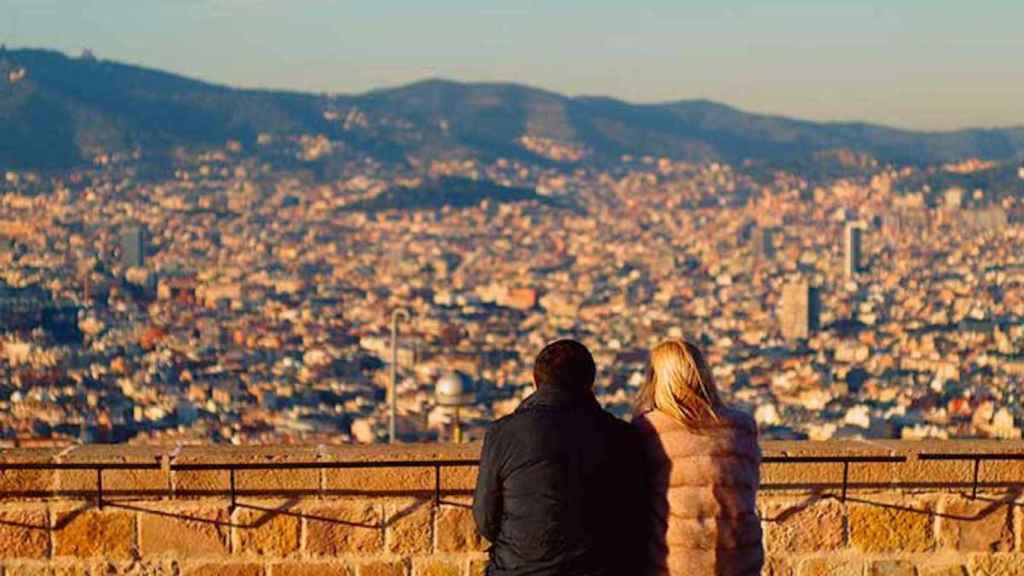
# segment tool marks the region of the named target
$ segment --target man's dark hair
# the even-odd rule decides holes
[[[587,391],[592,389],[596,374],[596,365],[590,352],[582,343],[569,339],[562,339],[551,343],[544,347],[535,359],[533,373],[535,383],[538,389],[558,389],[572,391]]]

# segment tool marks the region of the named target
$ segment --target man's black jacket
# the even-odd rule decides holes
[[[644,537],[641,454],[631,426],[602,410],[591,392],[572,394],[556,389],[541,389],[525,400],[514,413],[493,423],[486,436],[474,504],[474,513],[479,533],[492,543],[488,576],[608,576],[640,573],[638,553]]]

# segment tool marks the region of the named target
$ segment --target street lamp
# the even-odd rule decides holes
[[[476,389],[472,381],[466,376],[458,372],[449,372],[441,377],[438,381],[435,388],[435,395],[438,406],[454,408],[453,442],[458,443],[462,442],[462,434],[460,416],[460,408],[475,404],[477,399]]]
[[[399,320],[407,322],[411,319],[408,311],[402,308],[398,308],[393,311],[391,322],[391,360],[390,383],[388,391],[389,415],[389,443],[394,443],[396,438],[396,414],[397,392],[397,349],[398,327]]]

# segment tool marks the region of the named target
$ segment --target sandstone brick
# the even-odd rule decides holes
[[[354,576],[354,571],[345,564],[307,561],[293,561],[270,565],[270,576]]]
[[[470,561],[469,572],[468,571],[469,576],[485,576],[488,564],[488,559],[474,559]]]
[[[812,558],[806,559],[799,563],[798,576],[863,576],[864,572],[864,560],[850,559],[824,558]]]
[[[767,557],[765,561],[762,572],[763,576],[794,576],[795,572],[792,565],[788,559],[776,557]]]
[[[175,495],[186,496],[204,496],[229,494],[229,473],[225,471],[187,471],[172,471],[174,491]]]
[[[762,514],[765,548],[770,553],[804,553],[834,550],[842,548],[845,540],[844,516],[843,505],[835,500],[822,500],[808,504],[799,501],[787,502],[766,502],[762,507]]]
[[[314,493],[320,490],[320,471],[315,469],[285,469],[281,470],[246,470],[236,472],[236,488],[240,491],[251,494],[268,493],[280,494],[285,492],[306,493]]]
[[[16,574],[20,576],[49,576],[47,565],[43,563],[15,562],[7,562],[0,569],[0,576],[5,576],[8,574]]]
[[[912,563],[908,561],[896,560],[873,561],[868,567],[867,576],[915,576],[915,569]]]
[[[939,543],[943,547],[959,551],[994,552],[1007,552],[1011,550],[1014,542],[1013,523],[1013,511],[1011,506],[985,501],[974,501],[958,496],[951,496],[943,499],[940,504],[939,527]]]
[[[459,467],[443,468],[441,474],[443,492],[447,494],[452,492],[463,493],[471,492],[475,489],[478,473],[478,467],[461,466]]]
[[[403,555],[423,554],[432,552],[432,539],[433,508],[431,501],[423,500],[406,499],[385,504],[386,516],[386,535],[387,549],[393,553]]]
[[[394,495],[399,496],[422,495],[433,495],[435,485],[434,470],[427,468],[383,468],[381,469],[328,469],[324,471],[324,488],[328,494],[341,495]]]
[[[446,560],[434,559],[415,560],[413,567],[413,576],[463,576],[462,569],[458,563]]]
[[[93,566],[88,560],[66,560],[48,561],[20,562],[11,563],[6,566],[3,575],[32,576],[90,576]]]
[[[989,461],[983,462],[979,473],[979,477],[981,484],[1018,486],[1021,478],[1024,478],[1024,461],[1017,461],[1009,460],[1007,461]]]
[[[79,558],[99,556],[109,559],[127,559],[132,557],[135,545],[135,519],[133,514],[121,511],[105,511],[76,509],[59,512],[55,515],[53,535],[54,547],[53,556],[73,556]]]
[[[247,507],[236,510],[233,523],[235,527],[235,553],[275,557],[285,557],[295,553],[299,550],[300,522],[298,517],[284,513],[284,506],[261,506],[259,510]]]
[[[1024,576],[1024,554],[993,554],[991,555],[979,555],[973,556],[970,563],[972,576]]]
[[[325,488],[330,495],[433,496],[435,484],[435,470],[430,466],[419,468],[330,469],[324,471]],[[480,444],[413,444],[388,446],[385,453],[380,446],[332,446],[322,447],[320,454],[323,461],[336,462],[430,460],[476,460],[479,456]],[[475,486],[476,468],[471,466],[442,468],[440,472],[443,495],[469,493]]]
[[[23,510],[6,510],[0,511],[0,559],[22,559],[43,558],[47,556],[49,551],[49,533],[48,515],[45,508],[32,508]]]
[[[103,472],[104,497],[108,499],[130,495],[134,497],[163,497],[169,495],[171,486],[169,472],[162,469],[148,470],[108,470]],[[148,447],[119,446],[115,448],[101,445],[83,445],[60,457],[59,461],[63,463],[108,463],[155,464],[166,451],[160,448]],[[56,476],[56,489],[60,494],[71,495],[95,495],[97,488],[97,473],[93,470],[58,470]]]
[[[224,555],[228,553],[228,541],[230,534],[229,519],[225,508],[205,508],[172,506],[165,506],[139,514],[139,530],[140,552],[144,557],[157,554],[172,553],[190,557],[198,557]]]
[[[437,510],[436,533],[437,548],[439,552],[456,552],[479,551],[486,549],[484,541],[478,536],[472,510],[467,503],[457,505],[443,505]]]
[[[922,566],[918,567],[918,576],[967,576],[967,568],[961,564],[944,564],[942,565]]]
[[[921,486],[950,483],[971,482],[973,464],[968,461],[931,461],[911,459],[904,463],[900,464],[898,470],[898,480],[902,483]]]
[[[233,562],[223,563],[219,562],[217,563],[208,563],[194,564],[186,566],[182,572],[182,576],[265,576],[266,572],[261,564],[251,563],[241,563]]]
[[[6,498],[15,497],[37,497],[49,495],[54,490],[56,483],[56,473],[52,470],[8,470],[0,469],[0,490]],[[60,450],[54,449],[7,449],[0,452],[0,462],[15,463],[45,463],[53,461]]]
[[[380,561],[363,564],[359,566],[357,572],[358,576],[406,576],[407,570],[405,563],[398,561],[390,561],[388,562]]]
[[[82,576],[177,576],[180,571],[177,561],[170,559],[137,559],[130,561],[102,561],[91,563],[84,563],[67,567],[68,572],[58,572],[68,576],[75,575]]]
[[[934,537],[932,529],[933,514],[927,504],[922,502],[899,502],[895,503],[879,502],[854,504],[849,506],[849,528],[851,545],[859,551],[873,553],[896,552],[916,553],[930,551],[934,546]]]
[[[384,530],[381,512],[379,506],[370,501],[351,501],[334,503],[304,509],[303,513],[306,519],[306,552],[315,555],[337,555],[351,553],[373,553],[382,550],[384,546]]]
[[[270,446],[214,447],[184,447],[174,460],[176,464],[284,463],[291,462],[317,462],[316,448],[300,446]],[[320,471],[316,469],[282,469],[278,470],[238,470],[235,474],[236,491],[244,495],[254,495],[285,492],[294,492],[298,494],[313,493],[320,489]],[[176,493],[186,495],[226,494],[229,487],[229,471],[204,471],[176,470],[173,479]]]

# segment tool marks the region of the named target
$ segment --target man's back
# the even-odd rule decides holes
[[[633,503],[639,499],[639,453],[630,426],[602,410],[592,395],[550,389],[539,391],[525,401],[515,413],[494,423],[485,441],[474,509],[479,531],[492,542],[490,575],[499,576],[542,575],[609,575],[635,572],[631,527],[638,525],[629,519],[640,511]]]

